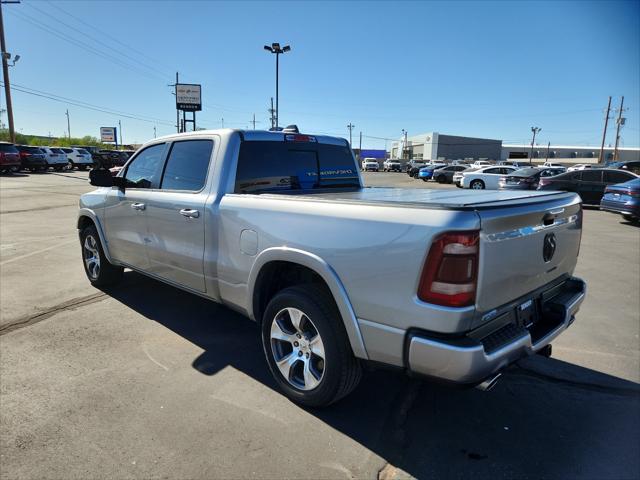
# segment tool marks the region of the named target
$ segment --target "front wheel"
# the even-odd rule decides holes
[[[278,293],[269,303],[264,313],[262,325],[262,344],[269,368],[278,385],[287,397],[299,404],[310,407],[325,406],[335,402],[350,393],[359,383],[362,373],[360,363],[353,355],[340,314],[331,296],[320,286],[312,284],[301,286],[289,287]]]
[[[120,281],[123,273],[123,267],[117,266],[110,263],[106,257],[96,228],[92,225],[82,230],[81,235],[82,259],[86,275],[93,286],[102,287],[112,285]]]

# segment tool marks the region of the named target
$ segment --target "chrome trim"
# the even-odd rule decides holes
[[[548,225],[540,224],[541,225],[522,227],[523,228],[489,234],[485,234],[483,237],[487,242],[496,242],[523,237],[534,234],[563,225],[576,223],[578,219],[578,215],[575,214],[568,217],[557,219],[552,224]]]

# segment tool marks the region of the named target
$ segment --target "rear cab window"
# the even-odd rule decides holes
[[[313,136],[298,135],[310,139],[309,141],[258,141],[248,140],[241,143],[236,176],[235,193],[251,193],[305,191],[335,188],[360,188],[360,181],[357,168],[351,151],[347,144],[341,145],[318,143]]]

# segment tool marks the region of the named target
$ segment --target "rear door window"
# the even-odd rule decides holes
[[[602,180],[602,172],[603,171],[595,169],[597,170],[583,170],[581,173],[581,181],[586,182],[601,182]]]
[[[201,190],[204,186],[209,166],[213,145],[213,140],[190,140],[188,141],[180,141],[173,144],[167,160],[160,188],[164,190],[178,190],[197,191]]]
[[[299,190],[309,190],[321,188],[360,187],[358,172],[350,148],[346,145],[330,145],[313,142],[277,141],[245,141],[241,145],[236,176],[235,193],[251,193]]]
[[[0,142],[0,152],[5,153],[18,153],[18,151],[14,145],[8,144],[1,144]]]

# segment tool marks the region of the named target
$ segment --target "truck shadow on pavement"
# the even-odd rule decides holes
[[[638,453],[638,433],[640,429],[640,389],[638,384],[558,360],[534,356],[514,365],[492,391],[484,392],[473,389],[455,389],[426,382],[397,373],[381,370],[367,371],[359,387],[351,395],[329,408],[307,411],[333,428],[374,452],[389,463],[379,478],[406,478],[403,472],[417,478],[628,478],[637,478],[640,474],[640,457]],[[192,362],[193,369],[211,377],[229,365],[276,391],[264,359],[258,329],[254,322],[222,306],[155,281],[129,271],[122,285],[106,293],[147,318],[164,326],[205,351]]]

